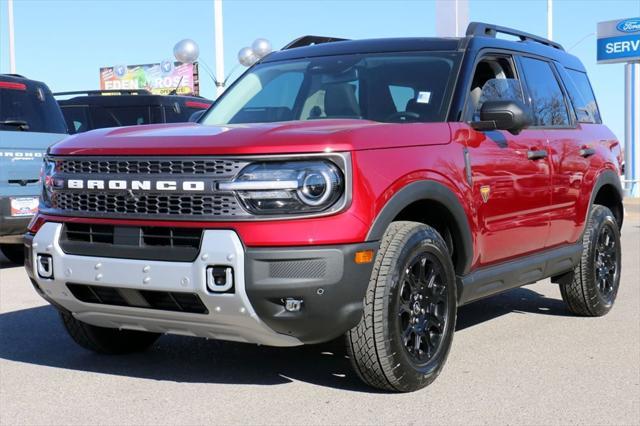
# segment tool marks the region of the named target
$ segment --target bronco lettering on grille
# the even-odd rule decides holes
[[[88,179],[89,180],[77,179],[69,179],[60,186],[67,189],[107,190],[121,190],[125,191],[129,190],[144,191],[172,191],[201,192],[205,191],[207,186],[207,182],[190,180],[188,181],[162,180],[110,180]],[[213,190],[213,183],[208,187]]]

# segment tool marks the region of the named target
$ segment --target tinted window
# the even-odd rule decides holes
[[[49,91],[45,86],[5,81],[0,81],[0,131],[24,130],[33,132],[54,133],[67,133],[66,125],[58,105]]]
[[[132,107],[93,107],[91,110],[91,115],[93,128],[99,128],[114,127],[134,125],[151,124],[150,109],[148,106],[134,106]]]
[[[579,122],[588,123],[601,123],[601,119],[596,100],[586,73],[578,71],[567,69],[566,73],[568,77],[565,82],[566,87],[576,112],[577,118]]]
[[[539,60],[526,57],[522,57],[523,73],[524,74],[531,99],[530,99],[534,114],[534,125],[547,127],[566,126],[570,124],[569,116],[564,98],[563,93],[549,63]]]
[[[90,130],[90,125],[88,115],[88,107],[84,106],[63,106],[61,107],[69,132],[71,134],[84,132]]]
[[[164,105],[163,107],[165,115],[165,122],[170,123],[182,122],[187,121],[188,117],[186,114],[177,102],[175,102],[170,105]]]
[[[458,53],[421,52],[414,54],[373,54],[345,55],[263,63],[254,67],[247,73],[209,110],[202,123],[215,125],[234,123],[348,118],[390,122],[421,121],[425,122],[444,121],[452,84],[459,58]]]

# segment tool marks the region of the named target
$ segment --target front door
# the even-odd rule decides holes
[[[551,175],[546,134],[543,129],[526,129],[517,135],[502,130],[479,132],[469,128],[469,138],[467,145],[474,201],[477,217],[479,232],[477,239],[480,266],[495,263],[534,252],[543,248],[548,234],[551,197],[550,183]],[[478,62],[469,95],[466,121],[477,119],[482,103],[488,100],[517,99],[525,102],[521,83],[512,58],[508,55],[497,54],[485,56]]]

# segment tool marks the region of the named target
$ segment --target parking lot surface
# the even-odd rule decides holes
[[[640,203],[628,202],[623,235],[623,261],[621,286],[615,308],[604,318],[576,318],[566,310],[557,286],[547,280],[460,308],[457,329],[448,363],[434,385],[413,394],[387,394],[363,386],[351,370],[345,352],[339,343],[286,349],[164,335],[147,353],[123,356],[99,356],[77,347],[64,331],[54,309],[36,295],[22,268],[0,259],[0,424],[406,424],[596,424],[639,425],[640,417]]]

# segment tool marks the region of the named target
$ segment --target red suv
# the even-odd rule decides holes
[[[412,391],[430,384],[442,369],[452,344],[458,306],[548,277],[558,284],[571,313],[595,317],[609,312],[615,300],[620,278],[620,230],[623,218],[620,143],[603,124],[583,64],[556,43],[511,29],[474,22],[461,39],[416,38],[353,41],[304,36],[253,66],[195,123],[96,130],[73,136],[51,148],[45,160],[41,207],[26,236],[27,270],[37,291],[59,309],[65,327],[78,344],[101,353],[123,353],[147,349],[163,332],[276,346],[289,346],[325,342],[344,334],[355,372],[369,385],[392,391]],[[508,33],[520,41],[497,39],[497,33]]]

